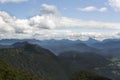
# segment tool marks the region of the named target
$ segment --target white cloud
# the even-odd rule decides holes
[[[103,7],[99,9],[100,12],[104,12],[108,10],[107,9],[106,7]]]
[[[116,11],[120,11],[120,0],[108,0],[109,5]]]
[[[44,14],[53,14],[54,15],[58,14],[58,11],[56,7],[52,5],[42,4],[42,8],[41,13]]]
[[[28,19],[19,19],[15,17],[10,15],[7,13],[3,11],[0,11],[0,37],[1,39],[6,38],[20,38],[18,39],[27,38],[46,39],[53,39],[51,38],[58,39],[86,39],[90,37],[96,38],[96,39],[113,38],[113,37],[120,38],[120,34],[119,36],[118,34],[120,30],[120,23],[110,23],[95,21],[86,21],[78,19],[76,19],[60,16],[58,15],[59,13],[58,9],[55,6],[44,4],[43,3],[41,11],[42,13],[42,14],[34,16]],[[100,32],[88,31],[84,32],[77,30],[78,31],[71,30],[74,29],[82,29],[84,28],[89,30],[91,29],[95,29],[99,30],[101,29],[105,30],[110,29],[115,31],[113,33],[109,32]],[[117,30],[117,34],[116,32]]]
[[[39,28],[48,29],[54,29],[55,28],[57,24],[56,24],[58,20],[56,16],[50,15],[43,15],[41,16],[35,16],[29,19],[29,23],[31,27],[32,26]]]
[[[62,8],[65,10],[69,9],[65,7],[66,8]]]
[[[29,0],[0,0],[0,3],[4,3],[13,2],[17,3],[27,1]]]
[[[66,27],[67,28],[72,28],[70,27],[75,28],[89,28],[100,29],[104,29],[102,28],[107,29],[119,29],[120,31],[120,23],[115,23],[109,22],[111,23],[107,22],[94,21],[90,20],[92,21],[86,21],[78,19],[76,19],[65,17],[61,17],[60,21],[58,21],[60,22],[56,24],[60,24],[56,27],[61,27],[62,25],[64,29]]]
[[[80,11],[83,11],[90,12],[94,11],[103,12],[107,11],[107,8],[106,7],[98,8],[97,8],[93,6],[86,6],[88,7],[80,8],[76,8]]]
[[[2,34],[6,33],[10,34],[19,33],[26,33],[31,30],[32,30],[32,26],[31,28],[28,23],[30,22],[26,19],[17,19],[17,18],[13,16],[14,17],[11,16],[7,13],[3,11],[0,11],[0,33],[4,33]]]

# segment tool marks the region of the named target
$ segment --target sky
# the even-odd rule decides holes
[[[95,38],[93,39],[101,40],[111,38],[120,38],[120,0],[0,0],[0,39],[36,39],[40,40],[53,39],[65,39],[78,40],[76,39],[86,40],[90,38]]]

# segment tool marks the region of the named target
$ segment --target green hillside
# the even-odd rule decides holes
[[[20,70],[25,70],[39,77],[47,78],[49,80],[68,80],[67,77],[68,79],[67,75],[61,65],[60,62],[54,54],[48,50],[36,45],[25,42],[23,43],[17,43],[13,45],[16,47],[10,48],[6,48],[0,49],[0,58],[4,60],[5,62],[14,67]]]
[[[41,79],[34,76],[28,73],[28,72],[17,70],[14,68],[8,65],[4,62],[1,60],[0,61],[0,80],[43,80],[45,79]]]
[[[87,53],[83,55],[84,54],[78,54],[72,55],[74,54],[69,55],[67,54],[63,54],[60,56],[59,57],[54,55],[52,52],[39,46],[25,42],[23,43],[17,43],[12,46],[13,47],[7,48],[1,48],[0,51],[0,59],[4,61],[0,61],[0,80],[71,80],[71,77],[73,73],[85,66],[86,60],[88,60],[95,59],[91,61],[90,61],[86,64],[89,64],[86,66],[90,67],[89,65],[96,63],[94,61],[100,58],[103,62],[107,62],[104,58],[95,54],[92,54],[92,57],[89,57],[87,54]],[[102,77],[98,77],[97,75],[93,75],[87,72],[83,72],[85,73],[80,73],[80,76],[73,75],[72,80],[79,80],[79,79],[76,78],[80,78],[80,80],[90,80],[92,76],[92,80],[96,80],[100,80],[101,78]],[[103,77],[102,80],[110,80],[106,78],[105,79]],[[99,64],[101,64],[103,65],[100,61]],[[97,79],[96,78],[96,76],[97,76]],[[66,63],[63,63],[64,62]]]

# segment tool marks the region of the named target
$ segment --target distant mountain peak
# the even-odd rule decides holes
[[[98,42],[99,41],[95,39],[90,37],[87,41],[93,41],[96,42],[94,41]]]
[[[99,42],[101,42],[95,39],[90,37],[88,40],[84,41],[85,43],[90,44],[91,44]]]

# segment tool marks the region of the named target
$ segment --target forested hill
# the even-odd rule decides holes
[[[65,67],[63,64],[61,59],[53,53],[47,49],[41,47],[35,44],[32,44],[28,42],[23,42],[21,43],[16,43],[12,45],[8,48],[1,48],[0,51],[0,59],[1,59],[5,62],[1,62],[1,68],[0,70],[2,70],[0,74],[1,75],[0,77],[4,76],[5,77],[1,80],[70,80],[72,75],[74,72],[70,72],[70,66],[66,64],[68,66]],[[85,76],[85,74],[81,74],[83,75],[79,77],[81,77]],[[86,80],[86,77],[82,79],[85,80]],[[67,69],[65,68],[67,67],[69,68]],[[89,75],[92,77],[95,77],[93,76]],[[107,77],[106,80],[108,80]],[[70,73],[71,75],[69,75]],[[77,75],[76,77],[78,77]],[[94,78],[92,79],[94,80]],[[3,64],[4,63],[6,64]],[[87,75],[87,72],[86,73]],[[6,79],[7,78],[9,79]]]

